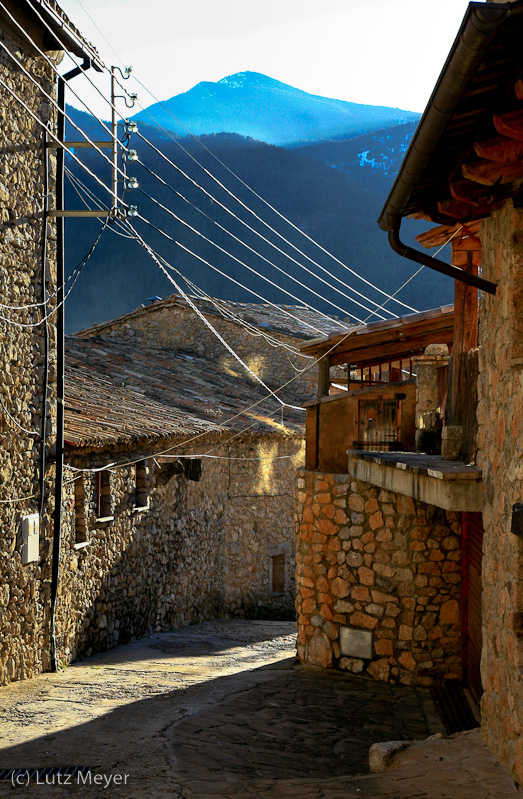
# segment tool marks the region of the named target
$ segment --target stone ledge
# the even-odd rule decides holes
[[[377,486],[447,510],[475,512],[482,511],[484,502],[483,495],[482,472],[475,466],[453,461],[444,461],[441,457],[410,453],[401,454],[395,453],[348,451],[348,473],[355,478]]]

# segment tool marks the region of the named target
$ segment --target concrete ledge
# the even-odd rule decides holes
[[[474,466],[468,466],[464,463],[443,461],[440,456],[431,456],[408,453],[403,454],[395,453],[348,451],[348,473],[355,478],[387,490],[405,495],[417,500],[452,511],[462,511],[477,512],[483,509],[483,488],[481,471]]]

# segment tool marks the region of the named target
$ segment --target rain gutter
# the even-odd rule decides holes
[[[390,246],[400,255],[491,293],[495,293],[495,285],[418,251],[402,243],[399,237],[400,226],[407,205],[433,154],[440,139],[457,108],[499,28],[509,16],[523,12],[523,3],[519,2],[509,4],[471,2],[468,8],[460,29],[403,162],[399,173],[378,220],[381,229],[388,232]]]

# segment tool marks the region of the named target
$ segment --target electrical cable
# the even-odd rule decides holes
[[[168,268],[173,269],[190,287],[197,295],[213,304],[224,318],[229,318],[243,327],[252,335],[256,337],[263,337],[271,347],[282,347],[286,349],[294,355],[308,359],[311,357],[303,354],[291,346],[272,337],[265,332],[258,329],[246,322],[239,316],[225,306],[221,304],[219,300],[210,295],[188,278],[169,264],[163,257],[153,250],[155,254],[164,264]],[[96,196],[88,190],[82,182],[66,167],[65,171],[67,176],[71,181],[77,181],[90,198],[91,202],[98,204]],[[134,236],[112,231],[125,238],[134,240]],[[88,209],[91,207],[82,196],[78,194]],[[122,223],[117,220],[115,220],[118,225],[123,227]],[[301,320],[303,324],[307,324],[306,320]],[[285,309],[278,309],[286,313]],[[322,332],[314,328],[312,328],[317,332]],[[295,368],[291,361],[288,362]],[[109,230],[114,229],[110,225]],[[250,291],[246,286],[245,290]]]
[[[215,220],[180,193],[153,171],[148,168],[142,161],[138,160],[139,164],[154,177],[177,196],[246,248],[274,268],[299,285],[345,313],[347,312],[307,286],[253,248]],[[184,176],[214,202],[250,231],[272,247],[279,253],[303,269],[309,274],[352,302],[368,311],[373,311],[364,305],[337,288],[286,253],[231,211],[202,187],[182,172]],[[348,326],[336,320],[340,326],[345,328]],[[163,206],[164,210],[168,210]]]
[[[298,302],[303,302],[300,298],[275,283],[267,277],[253,268],[207,237],[192,226],[142,189],[137,190],[180,223],[199,236],[236,262],[284,293],[291,297]],[[289,275],[282,269],[276,266],[276,268],[286,276],[307,290],[348,316],[348,311],[335,303],[323,297],[311,288],[306,286],[295,278]],[[323,315],[328,318],[327,314]],[[346,328],[348,326],[342,325]]]
[[[46,319],[43,333],[44,337],[42,402],[42,410],[40,444],[41,448],[40,455],[40,506],[39,510],[40,518],[43,519],[45,502],[46,443],[48,386],[49,378],[49,327]],[[43,212],[42,252],[41,271],[42,301],[47,301],[46,292],[46,263],[48,239],[49,178],[49,170],[47,145],[48,141],[48,129],[44,135],[44,175]]]
[[[58,108],[57,104],[51,96],[46,92],[43,89],[38,82],[34,79],[32,77],[30,74],[17,59],[15,59],[6,46],[1,42],[0,41],[0,46],[2,46],[15,62],[22,70],[32,81],[53,104]],[[112,166],[112,162],[105,155],[87,135],[83,129],[82,129],[75,124],[68,115],[64,113],[65,118],[67,118],[70,123],[83,135],[85,136],[87,140],[100,155]],[[314,276],[321,280],[332,288],[336,291],[344,296],[348,299],[353,302],[356,302],[356,304],[360,305],[362,304],[358,302],[349,297],[345,294],[329,284],[321,278],[320,277],[315,275],[307,269],[308,272]],[[240,261],[233,256],[222,248],[217,245],[213,242],[210,243],[212,243],[220,249],[231,257],[238,261],[244,265],[243,262]],[[349,313],[346,311],[342,308],[334,303],[330,301],[328,301],[331,305],[346,314]],[[159,205],[165,210],[171,213],[167,208],[153,198],[148,195],[149,199],[155,202]],[[126,175],[125,172],[118,168],[117,167],[117,171],[123,176],[125,182]],[[321,298],[322,297],[318,293],[311,289],[307,289],[310,291],[315,294],[319,297]],[[294,278],[288,275],[286,275],[296,282],[303,286],[303,284],[298,281]],[[74,155],[71,150],[69,150],[64,144],[64,149],[71,154]],[[301,301],[293,295],[288,292],[284,292],[287,293],[295,299],[299,301]],[[174,215],[182,224],[186,224],[179,218]],[[302,268],[307,268],[297,262],[296,263],[300,266],[302,266]],[[371,310],[365,306],[361,306],[367,310]],[[3,7],[3,5],[0,1],[0,7]],[[275,268],[279,269],[285,273],[286,274],[285,272],[278,267]],[[281,253],[285,255],[285,253],[284,252],[280,250]],[[194,232],[198,232],[196,230],[192,228]],[[105,186],[106,190],[111,191],[106,187]],[[198,235],[204,235],[199,233],[198,233]],[[210,241],[211,240],[207,239],[206,240],[210,242]],[[121,202],[125,205],[123,201]],[[291,257],[287,255],[286,257]],[[83,165],[84,167],[85,169],[85,165]],[[357,321],[361,321],[363,320],[359,320]],[[284,289],[281,290],[285,291]],[[290,259],[293,260],[295,259]],[[260,273],[255,273],[258,274]],[[382,318],[384,317],[379,317]]]
[[[394,293],[392,296],[396,295],[422,271],[426,267],[423,265],[415,271]],[[434,258],[447,246],[458,233],[462,230],[463,226],[460,226],[440,248],[431,256]],[[370,317],[369,315],[364,321],[364,323],[367,323]],[[390,300],[386,300],[384,304],[389,301]]]
[[[20,424],[10,413],[6,407],[2,399],[0,397],[0,405],[4,412],[11,421],[21,430],[25,433],[31,436],[39,436],[38,431],[32,431],[27,429]]]
[[[254,214],[259,221],[260,221],[275,233],[284,241],[307,258],[313,263],[315,264],[321,269],[325,272],[331,277],[335,280],[336,280],[340,283],[345,286],[350,290],[354,292],[360,296],[362,297],[365,295],[363,295],[359,292],[358,292],[353,288],[349,286],[341,281],[335,276],[334,275],[330,275],[330,273],[319,264],[318,264],[303,253],[298,249],[290,242],[278,233],[266,223],[259,217],[255,214]],[[255,213],[250,209],[243,203],[222,184],[210,173],[202,167],[202,165],[193,158],[194,161],[208,174],[214,180],[226,191],[238,202],[244,207],[251,213]],[[93,144],[89,138],[85,133],[84,131],[83,131],[70,120],[69,117],[67,117],[72,124],[73,124],[76,129],[83,133],[83,134],[91,144]],[[322,279],[319,276],[307,269],[304,265],[299,263],[300,262],[296,262],[299,266],[303,268],[318,279]],[[86,74],[85,71],[83,73],[86,78],[87,76],[87,78],[91,84],[92,85],[96,88],[99,93],[101,94],[100,90],[96,86]],[[92,113],[86,103],[73,91],[73,92],[83,104],[90,112],[92,115]],[[119,113],[113,103],[107,100],[108,99],[104,97],[104,100],[107,101],[116,112]],[[46,22],[41,16],[41,15],[36,12],[40,18],[42,22],[45,26],[49,28],[48,24]],[[98,117],[95,117],[103,126],[109,133],[109,130],[102,121]],[[125,92],[128,94],[126,87],[122,86],[122,85],[118,80],[117,82],[118,84],[123,90]],[[94,148],[100,153],[100,154],[104,156],[109,163],[111,163],[97,147]],[[366,298],[368,301],[377,306],[377,303],[369,298]],[[26,32],[21,29],[22,31],[30,41],[34,44]],[[54,69],[56,73],[57,71],[53,66],[49,60],[50,59],[47,59],[48,63],[50,63],[52,69]],[[393,316],[394,316],[393,312],[388,309],[385,311]],[[359,303],[352,298],[349,299],[353,302],[356,302],[356,304],[361,305],[361,303]],[[68,54],[71,58],[75,64],[77,66],[78,66],[77,62],[72,59],[72,57],[69,52]],[[150,142],[142,136],[142,139],[152,146]],[[122,173],[125,181],[125,174],[121,172],[123,171],[117,168],[121,175]],[[376,288],[378,287],[374,287],[386,296],[390,296],[383,292],[379,289]],[[290,256],[282,251],[280,250],[285,256],[286,257],[290,258]],[[337,291],[339,291],[339,290],[327,283],[330,287]],[[39,49],[39,51],[44,58],[46,58],[45,54],[43,54]],[[216,158],[213,153],[209,150],[209,153],[214,157]],[[287,219],[285,217],[277,212],[283,219]],[[104,69],[105,68],[107,72],[109,72],[108,68],[104,65]],[[110,132],[111,136],[111,138],[113,138],[113,134],[114,133]],[[164,156],[165,158],[164,154],[159,151],[163,158]],[[50,95],[47,95],[51,101],[51,102],[55,102],[48,96]],[[251,188],[246,185],[248,184],[243,184],[245,185],[252,191],[254,190],[250,189]],[[370,284],[369,285],[373,286],[374,285],[368,282],[370,281],[365,281]],[[375,314],[377,315],[381,318],[384,318],[379,315],[379,314]],[[276,246],[270,242],[271,246]],[[28,72],[27,75],[32,79]],[[272,208],[268,203],[265,204]],[[313,241],[310,237],[306,237],[308,238],[312,241]],[[362,277],[358,275],[354,272],[358,277]],[[365,308],[366,310],[370,310],[371,309]],[[3,7],[2,3],[0,3],[0,7],[1,5]],[[230,173],[234,175],[234,173],[232,172]],[[406,304],[402,303],[400,304],[404,305]],[[409,307],[410,308],[410,306],[406,306],[404,307]],[[111,75],[113,74],[111,70]],[[256,194],[256,192],[252,192],[255,194]],[[263,200],[264,199],[260,197],[260,199],[262,199]],[[299,230],[299,228],[295,228],[298,230]],[[391,296],[390,299],[393,299]],[[41,87],[39,87],[42,91]],[[147,113],[146,109],[144,109]],[[171,164],[173,163],[169,161]],[[289,224],[293,224],[291,223],[289,222]],[[348,271],[352,271],[354,270],[350,270]],[[340,306],[336,306],[334,307],[338,307]],[[361,321],[363,320],[359,320],[357,321]],[[19,24],[15,22],[17,21],[14,22],[17,24]],[[414,310],[415,309],[410,309],[412,310]],[[124,118],[122,117],[121,117],[122,119]],[[189,131],[188,131],[189,133],[191,132]],[[182,149],[184,149],[183,146]],[[217,159],[218,161],[220,160],[218,159]],[[8,52],[10,55],[9,51]],[[204,148],[207,149],[209,148]],[[255,195],[258,196],[260,195]],[[272,209],[275,210],[277,209]],[[290,220],[285,220],[288,221]],[[295,259],[290,259],[293,260]],[[327,281],[322,281],[325,282]],[[343,292],[338,292],[341,293]],[[348,295],[343,295],[346,296]],[[366,306],[361,306],[364,307]]]
[[[350,268],[322,247],[303,231],[295,225],[260,196],[228,167],[208,148],[196,137],[165,107],[160,103],[165,109],[187,132],[197,142],[234,177],[238,180],[259,199],[279,216],[296,230],[306,237],[310,241],[317,246],[355,276],[357,277],[379,292],[390,299],[395,299],[394,297],[383,291],[366,279]],[[300,250],[283,236],[275,230],[249,208],[231,192],[213,175],[205,168],[189,153],[183,147],[177,139],[173,139],[178,146],[207,174],[225,191],[237,202],[241,204],[247,211],[253,215],[281,239],[298,252],[323,271],[327,273],[332,278],[354,292],[359,296],[364,297],[362,294],[352,287],[346,284],[334,275],[332,275],[323,267]],[[141,109],[153,119],[158,126],[162,129],[172,138],[167,130],[160,125],[148,111],[147,109]],[[84,76],[88,79],[92,86],[103,96],[98,88],[84,72]],[[130,96],[126,87],[121,84],[116,78],[117,83],[128,96]],[[114,105],[104,97],[103,99],[123,118]],[[394,300],[410,310],[415,311],[415,309],[398,300]],[[38,12],[36,12],[44,25],[50,29],[48,25]],[[138,80],[137,81],[155,99],[153,94]],[[375,305],[378,306],[376,302],[365,296],[365,299]],[[77,62],[72,57],[68,51],[69,56],[75,65],[78,66]],[[105,128],[107,126],[97,117],[93,115]],[[78,98],[89,111],[91,111],[82,99]],[[141,134],[142,139],[152,146],[150,142]],[[103,65],[104,69],[110,74],[112,74],[108,68]],[[162,157],[167,158],[164,154],[157,150]],[[387,309],[387,312],[394,316],[393,312]],[[172,166],[176,166],[168,159]],[[75,96],[79,96],[75,92]],[[302,264],[298,264],[304,268]],[[355,302],[352,298],[351,301]],[[51,63],[51,67],[54,68]]]
[[[325,332],[304,320],[292,314],[284,307],[279,306],[254,291],[250,288],[226,274],[222,272],[210,264],[209,265],[223,276],[235,283],[246,291],[253,294],[257,297],[262,300],[264,304],[274,307],[276,310],[308,327],[321,335]],[[154,253],[161,259],[168,268],[176,272],[184,281],[198,292],[200,292],[210,300],[215,300],[210,295],[191,281],[188,277],[171,265],[156,252]],[[66,168],[66,172],[70,178],[74,178],[81,186],[95,204],[99,205],[99,199],[96,195],[89,191],[85,185],[75,175]],[[312,306],[304,303],[304,306],[333,323],[339,321],[319,311]],[[158,232],[167,237],[170,241],[174,241],[173,239],[143,217],[139,217]],[[124,224],[116,219],[116,224],[122,229]],[[118,233],[126,238],[135,238],[126,234]],[[348,329],[344,324],[343,329]],[[244,322],[239,320],[241,324],[245,324]],[[108,230],[112,230],[111,226]]]
[[[69,296],[80,274],[94,252],[99,242],[101,237],[109,222],[109,218],[106,218],[98,235],[91,247],[89,251],[73,271],[74,277],[73,281],[62,301],[55,306],[50,312],[45,314],[44,317],[37,322],[31,323],[23,323],[8,319],[0,315],[0,320],[12,325],[22,328],[34,328],[39,326],[48,320],[65,302]],[[63,285],[65,286],[67,282],[66,280]]]
[[[261,379],[241,358],[219,333],[200,311],[190,298],[176,282],[157,258],[149,246],[137,232],[130,222],[126,222],[135,235],[137,240],[144,248],[181,295],[199,317],[243,368],[251,374],[282,406],[291,408],[297,410],[303,411],[304,409],[298,406],[291,405],[285,402],[261,380]]]
[[[164,231],[139,214],[138,213],[137,217],[174,244],[224,277],[235,284],[243,288],[246,288],[243,284],[194,252],[184,245],[176,240]],[[252,295],[262,300],[266,299],[251,288],[247,289]],[[302,320],[295,316],[291,312],[287,312],[289,316],[302,324]],[[310,324],[307,325],[316,331],[323,336],[324,332]],[[279,306],[269,301],[265,301],[270,305],[281,311]],[[171,266],[168,268],[178,272]]]

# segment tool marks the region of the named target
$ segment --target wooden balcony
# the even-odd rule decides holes
[[[416,387],[415,380],[401,382],[384,383],[325,396],[307,404],[306,429],[306,469],[337,473],[347,473],[347,450],[399,451],[415,451],[415,429]]]

